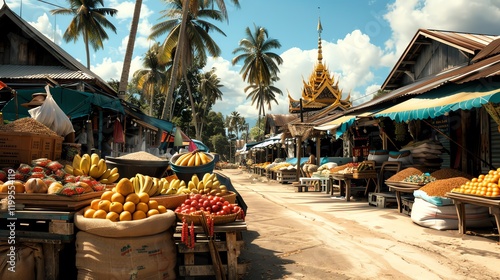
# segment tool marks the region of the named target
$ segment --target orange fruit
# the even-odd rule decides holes
[[[163,213],[167,212],[167,208],[166,207],[162,205],[158,205],[158,209],[159,213]]]
[[[93,216],[96,211],[95,209],[90,208],[88,209],[84,212],[84,217],[87,218],[93,218]]]
[[[111,203],[110,201],[106,200],[101,200],[98,204],[98,209],[100,210],[104,210],[105,212],[109,212],[109,207]]]
[[[97,218],[104,219],[106,218],[107,212],[101,209],[98,210],[97,209],[93,215],[93,218]]]
[[[132,194],[127,195],[125,199],[125,201],[129,201],[134,203],[135,204],[139,203],[140,201],[140,200],[139,196],[135,193],[130,193]]]
[[[114,222],[115,222],[119,220],[119,214],[115,212],[109,212],[108,214],[107,212],[106,219],[113,221]]]
[[[127,178],[123,178],[117,183],[116,188],[116,192],[120,193],[121,194],[125,197],[129,194],[134,192],[134,187],[131,181]]]
[[[142,202],[147,203],[149,200],[149,195],[146,193],[142,192],[138,194],[139,198],[140,198],[140,202]]]
[[[90,207],[95,210],[96,210],[100,209],[98,207],[98,205],[101,200],[102,199],[93,199],[91,202],[91,203]]]
[[[123,204],[119,202],[111,202],[110,206],[109,207],[109,211],[112,212],[121,213],[123,210]]]
[[[143,202],[139,202],[136,206],[136,211],[144,211],[142,212],[147,213],[149,209],[148,204],[147,204]]]
[[[146,218],[146,213],[140,210],[138,210],[134,212],[132,218],[133,216],[133,220],[138,220]]]
[[[158,209],[158,201],[154,200],[149,200],[148,205],[149,209]]]
[[[128,221],[132,220],[132,216],[131,212],[128,211],[124,211],[120,213],[119,218],[120,221]]]
[[[158,210],[156,209],[152,209],[147,212],[147,217],[149,217],[155,215],[160,214]]]
[[[131,213],[135,212],[136,206],[133,202],[129,201],[128,201],[123,204],[123,211],[127,211]]]
[[[108,191],[110,190],[103,192],[101,196],[101,200],[107,200],[111,201],[111,198],[114,193],[113,191]]]
[[[122,194],[118,193],[114,193],[112,196],[110,201],[113,202],[120,202],[122,205],[125,201],[125,197]]]

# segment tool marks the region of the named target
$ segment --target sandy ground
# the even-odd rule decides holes
[[[220,172],[230,178],[232,184],[243,198],[248,207],[246,219],[248,230],[242,235],[247,247],[241,252],[240,262],[249,265],[244,279],[432,279],[500,279],[500,249],[499,236],[496,229],[483,230],[481,235],[474,234],[460,235],[457,230],[440,231],[423,227],[413,223],[409,216],[398,212],[396,208],[379,208],[369,205],[366,199],[358,198],[353,201],[334,199],[328,194],[320,192],[311,192],[297,193],[290,184],[282,184],[238,170],[224,170]]]

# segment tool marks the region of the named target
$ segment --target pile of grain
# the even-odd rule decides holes
[[[137,152],[127,154],[119,157],[117,158],[130,160],[149,161],[163,161],[164,159],[158,157],[151,154],[147,152],[141,151]]]
[[[432,176],[438,180],[443,179],[447,179],[457,177],[461,177],[468,178],[469,180],[473,178],[473,176],[458,170],[450,168],[446,168],[442,169],[432,172],[431,175]]]
[[[389,178],[388,177],[387,181],[402,181],[406,178],[413,175],[421,175],[421,174],[426,172],[426,170],[422,168],[410,167],[409,167],[400,171]]]
[[[60,137],[56,133],[49,128],[43,124],[34,119],[29,117],[25,117],[14,121],[8,124],[0,126],[0,132],[22,132],[40,135],[54,137]]]
[[[469,181],[469,179],[464,177],[453,177],[455,178],[442,179],[431,182],[419,189],[427,193],[427,195],[432,196],[445,196],[447,192],[450,192],[453,188],[458,187],[459,187]]]

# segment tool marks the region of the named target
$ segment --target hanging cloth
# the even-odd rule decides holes
[[[197,150],[198,148],[194,142],[195,141],[190,141],[189,143],[188,150],[191,152]]]
[[[113,133],[114,143],[124,143],[124,136],[123,129],[121,123],[118,118],[117,118],[114,123],[114,131]]]

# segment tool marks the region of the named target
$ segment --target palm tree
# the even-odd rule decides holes
[[[183,6],[182,13],[181,22],[176,42],[176,48],[184,51],[175,52],[175,54],[172,69],[172,73],[170,78],[169,87],[165,100],[165,104],[161,118],[165,119],[171,115],[169,105],[179,76],[178,72],[185,72],[189,66],[188,61],[187,54],[185,50],[190,47],[189,42],[190,44],[191,38],[186,36],[188,24],[190,14],[196,17],[198,12],[204,10],[199,8],[207,7],[215,2],[218,7],[223,19],[228,19],[227,12],[224,0],[210,0],[204,1],[186,0],[182,0],[181,9]],[[239,7],[239,0],[230,0],[236,5],[234,6]],[[176,1],[180,3],[180,0]]]
[[[254,26],[254,32],[253,34],[248,26],[246,29],[247,38],[240,40],[239,47],[234,50],[233,54],[241,53],[232,59],[232,64],[234,65],[243,60],[244,64],[240,72],[242,74],[243,80],[251,84],[266,86],[269,85],[279,72],[278,64],[279,65],[283,64],[283,59],[278,54],[271,52],[272,49],[281,47],[281,45],[277,39],[268,39],[268,30],[262,27]]]
[[[63,36],[63,39],[67,42],[72,41],[76,42],[79,36],[82,36],[84,41],[87,58],[87,68],[90,69],[90,60],[89,43],[93,48],[96,51],[103,48],[103,41],[108,39],[108,36],[104,28],[108,28],[116,33],[116,27],[111,22],[107,20],[106,15],[114,16],[117,12],[117,9],[107,8],[99,8],[98,5],[103,6],[103,0],[68,0],[71,8],[62,8],[51,10],[52,15],[72,15],[74,16]]]
[[[229,124],[233,131],[235,131],[236,135],[236,138],[240,138],[238,136],[239,129],[239,125],[241,121],[241,115],[236,111],[232,111],[229,117]]]
[[[149,115],[153,117],[153,98],[156,92],[160,92],[165,93],[167,88],[167,78],[166,65],[160,62],[158,56],[160,45],[159,43],[156,43],[148,50],[144,57],[143,62],[144,69],[137,70],[134,74],[134,78],[137,82],[137,87],[147,98],[150,107],[149,110]]]
[[[135,42],[142,4],[142,0],[136,0],[133,17],[132,19],[128,42],[124,60],[123,65],[120,82],[119,86],[118,93],[126,91],[128,83],[128,76],[130,71],[131,63]]]
[[[178,80],[182,76],[186,82],[188,81],[187,74],[187,70],[196,62],[201,65],[205,64],[207,59],[207,52],[213,56],[218,56],[221,52],[219,47],[208,34],[209,31],[214,30],[224,35],[224,32],[214,25],[202,19],[206,18],[208,19],[223,20],[222,12],[208,8],[206,5],[196,5],[200,9],[193,11],[191,6],[189,10],[186,26],[188,36],[187,37],[182,48],[178,41],[183,22],[180,21],[182,13],[184,12],[181,0],[168,0],[174,8],[162,12],[170,19],[153,26],[150,38],[156,37],[170,31],[162,46],[164,56],[174,53],[176,58],[180,52],[183,58],[179,72],[172,66],[172,77],[176,76]],[[197,121],[195,107],[195,102],[189,84],[187,88],[191,106],[191,110],[195,124],[196,135],[201,135]],[[171,103],[173,94],[167,93],[165,100],[163,111],[162,118],[166,119],[166,115],[168,110],[168,119],[172,117]],[[173,86],[171,77],[169,85],[169,91]]]
[[[252,98],[252,105],[256,103],[259,113],[259,123],[261,114],[265,116],[265,111],[264,107],[266,103],[271,110],[271,101],[275,101],[278,104],[274,93],[282,94],[281,90],[271,85],[278,79],[278,75],[279,70],[278,65],[282,64],[283,60],[278,54],[271,52],[272,49],[282,47],[277,39],[269,39],[267,29],[262,27],[254,26],[254,32],[253,34],[248,26],[246,29],[247,38],[242,39],[239,43],[239,47],[234,50],[232,54],[240,53],[232,61],[233,66],[240,61],[244,61],[244,64],[240,72],[244,81],[248,82],[250,85],[245,88],[245,92],[251,89],[246,98]]]
[[[198,91],[202,97],[201,103],[197,104],[196,112],[193,115],[196,120],[194,123],[198,126],[197,133],[196,138],[201,139],[205,117],[206,117],[214,104],[215,104],[216,100],[222,100],[222,94],[220,80],[215,73],[216,69],[212,68],[210,71],[198,74],[199,83],[198,86]]]

